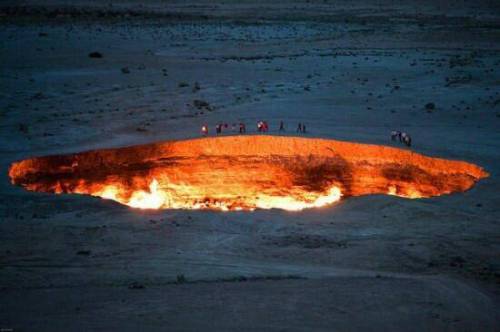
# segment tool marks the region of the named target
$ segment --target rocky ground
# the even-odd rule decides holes
[[[499,329],[500,237],[499,183],[500,161],[500,40],[499,5],[493,1],[405,1],[395,4],[389,1],[293,2],[235,1],[190,3],[149,1],[75,2],[47,1],[0,2],[0,293],[0,328],[19,330],[139,330],[377,330],[475,330],[494,331]],[[93,197],[32,193],[11,185],[6,171],[13,161],[30,157],[199,136],[203,123],[214,127],[217,122],[246,122],[250,132],[261,118],[271,123],[270,135],[277,134],[279,121],[284,120],[290,136],[300,121],[307,124],[309,136],[400,146],[389,139],[390,130],[401,129],[413,135],[414,150],[429,155],[468,161],[484,167],[491,175],[466,193],[419,200],[382,196],[354,197],[327,208],[293,213],[280,210],[224,213],[209,211],[141,211]]]

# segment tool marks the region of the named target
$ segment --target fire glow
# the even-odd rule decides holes
[[[329,205],[345,197],[373,194],[386,194],[409,198],[424,198],[468,190],[475,182],[489,175],[480,167],[470,163],[428,157],[406,150],[383,146],[343,142],[334,140],[273,136],[227,136],[178,141],[172,141],[114,149],[105,149],[74,154],[34,158],[13,163],[10,168],[9,175],[13,184],[20,185],[29,190],[59,194],[66,193],[86,194],[116,201],[134,208],[149,209],[210,209],[226,211],[234,210],[277,209],[295,211]]]

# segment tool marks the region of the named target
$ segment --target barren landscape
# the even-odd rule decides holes
[[[303,331],[444,331],[498,331],[500,327],[500,129],[500,3],[493,1],[271,1],[29,1],[0,1],[0,330],[42,330]],[[107,180],[118,174],[124,184],[129,174],[141,174],[129,160],[140,161],[142,166],[171,165],[164,155],[144,154],[141,149],[102,150],[136,146],[167,146],[165,155],[183,166],[170,171],[182,185],[192,181],[206,193],[216,185],[241,198],[241,188],[263,189],[260,184],[252,188],[252,180],[265,185],[266,194],[291,193],[298,184],[312,191],[324,190],[325,173],[344,193],[330,205],[293,211],[256,204],[242,209],[189,209],[136,209],[119,197],[77,187],[83,176]],[[414,178],[425,179],[429,195],[412,195],[403,184]],[[344,173],[339,164],[369,170],[379,164],[383,176],[368,183],[369,172]],[[343,159],[309,157],[326,153],[319,140],[328,140]],[[389,137],[395,129],[411,134],[411,148]],[[261,159],[251,159],[266,150],[265,165],[286,164],[287,173],[263,167]],[[11,170],[22,161],[40,173],[19,173],[18,181]],[[86,150],[97,157],[80,166],[74,163]],[[257,121],[269,122],[270,132],[256,133]],[[373,146],[350,155],[349,143]],[[246,123],[247,132],[241,135],[230,128],[232,124]],[[215,126],[220,122],[230,124],[215,140]],[[397,167],[418,165],[411,178]],[[422,166],[419,155],[448,160],[442,164],[430,159]],[[376,156],[393,150],[385,166]],[[296,133],[298,122],[307,125],[306,133]],[[110,151],[120,163],[110,164],[106,151]],[[205,124],[209,129],[207,138],[198,139]],[[336,164],[335,172],[315,172]],[[286,183],[289,187],[273,188],[274,183]],[[241,173],[225,173],[238,166]],[[283,120],[286,131],[277,130]],[[149,190],[145,180],[140,190]]]

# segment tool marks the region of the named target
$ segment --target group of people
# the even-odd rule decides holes
[[[222,134],[223,131],[230,130],[234,133],[238,130],[240,134],[246,133],[246,127],[245,123],[241,122],[238,124],[234,122],[231,126],[227,123],[219,122],[215,127],[215,131],[217,135]],[[391,140],[394,141],[399,140],[399,142],[404,144],[410,148],[412,141],[411,137],[408,133],[400,131],[391,131]],[[257,131],[265,133],[269,131],[269,124],[265,121],[257,121]],[[296,132],[301,133],[306,133],[306,125],[303,123],[298,123]],[[203,125],[201,129],[202,135],[206,136],[209,134],[209,130],[208,125]],[[280,120],[279,131],[280,132],[286,131],[284,122]]]
[[[269,128],[269,127],[266,121],[258,121],[257,124],[257,131],[260,132],[268,132]]]
[[[232,132],[236,132],[238,128],[239,134],[246,133],[246,127],[244,123],[240,122],[239,124],[233,123],[230,129],[230,125],[227,123],[225,123],[220,122],[215,126],[215,130],[216,134],[222,134],[223,131],[231,130]],[[201,129],[202,135],[207,136],[209,133],[209,128],[207,124],[203,125]]]
[[[399,131],[392,131],[391,133],[391,137],[392,141],[396,141],[398,138],[399,142],[403,143],[409,147],[411,146],[411,142],[412,140],[409,134]]]
[[[246,128],[245,123],[241,122],[239,124],[235,123],[231,124],[220,122],[215,126],[215,133],[218,135],[223,133],[223,131],[230,131],[234,133],[238,132],[241,134],[246,133]],[[265,121],[262,120],[257,122],[257,131],[260,133],[265,133],[269,131],[269,124]],[[297,133],[306,133],[306,127],[304,123],[299,123],[297,129]],[[201,133],[205,136],[209,135],[209,126],[205,124],[201,128]],[[280,120],[279,132],[283,132],[286,131],[284,122]]]

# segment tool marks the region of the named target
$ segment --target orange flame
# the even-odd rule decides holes
[[[334,186],[330,188],[327,192],[322,194],[302,193],[296,192],[294,196],[281,196],[259,195],[251,199],[247,199],[241,202],[217,200],[213,201],[209,200],[202,202],[179,201],[168,191],[161,188],[157,179],[154,177],[149,186],[149,191],[139,190],[133,191],[128,199],[123,197],[123,193],[118,186],[112,185],[106,185],[100,190],[92,192],[91,195],[100,197],[116,201],[134,208],[145,209],[158,209],[162,208],[187,209],[211,209],[225,211],[236,210],[273,209],[280,209],[292,211],[298,211],[309,208],[316,208],[332,204],[339,200],[342,195],[339,188]],[[187,191],[196,192],[196,188],[190,188],[184,187],[183,192]]]
[[[9,171],[12,182],[33,191],[88,194],[116,201],[134,208],[147,209],[211,209],[223,211],[238,210],[271,209],[275,208],[292,211],[321,207],[335,203],[343,197],[377,194],[385,194],[414,199],[464,191],[472,187],[476,181],[489,175],[482,168],[470,163],[428,157],[406,150],[381,146],[316,139],[264,136],[235,136],[168,142],[116,149],[92,151],[73,155],[40,157],[13,163]]]

